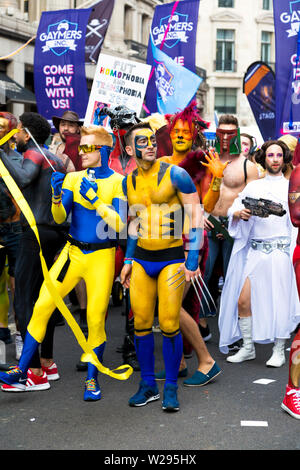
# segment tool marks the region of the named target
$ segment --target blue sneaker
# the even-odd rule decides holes
[[[183,382],[184,387],[185,386],[202,386],[207,384],[208,383],[221,373],[221,369],[217,364],[216,361],[213,366],[207,374],[203,374],[202,372],[198,371],[195,372],[192,377],[191,377]]]
[[[129,399],[129,406],[135,407],[142,406],[143,406],[152,401],[158,400],[160,397],[158,389],[156,385],[152,386],[149,386],[146,382],[142,380],[140,384],[138,392]]]
[[[91,378],[86,380],[85,385],[84,397],[84,401],[97,401],[101,399],[101,390],[99,385],[96,379],[95,378]]]
[[[177,399],[177,392],[178,386],[173,384],[169,383],[165,385],[164,390],[164,397],[162,403],[162,409],[165,411],[179,411],[179,403]]]
[[[17,366],[16,366],[5,372],[0,372],[0,382],[1,382],[8,385],[12,385],[16,388],[20,389],[21,390],[25,390],[26,386],[27,377],[27,373],[24,374],[21,369]]]

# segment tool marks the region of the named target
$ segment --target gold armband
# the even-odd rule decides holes
[[[211,189],[216,192],[220,191],[221,184],[222,182],[222,178],[216,177],[215,177],[212,182]]]

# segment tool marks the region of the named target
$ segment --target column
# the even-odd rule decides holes
[[[108,29],[104,45],[108,41],[112,45],[112,49],[116,49],[120,48],[124,50],[124,4],[123,0],[118,0],[115,5],[111,19]]]
[[[18,62],[16,58],[14,61],[10,62],[7,66],[7,76],[9,77],[21,85],[24,86],[25,82],[25,64],[22,62]],[[12,108],[12,113],[18,118],[24,111],[24,104],[18,103],[13,103]]]

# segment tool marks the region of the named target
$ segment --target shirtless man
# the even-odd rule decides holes
[[[231,237],[226,237],[215,229],[212,220],[221,223],[226,230],[227,222],[227,213],[234,200],[249,182],[259,178],[257,167],[242,154],[239,140],[239,126],[237,118],[231,115],[221,115],[218,128],[216,132],[219,142],[216,148],[220,155],[220,161],[224,164],[229,161],[223,172],[223,176],[213,178],[211,182],[210,187],[203,201],[205,211],[214,217],[209,220],[205,218],[205,228],[208,233],[209,247],[209,253],[206,265],[204,280],[207,286],[211,277],[216,260],[220,251],[222,252],[223,266],[223,274],[225,278],[233,243]]]

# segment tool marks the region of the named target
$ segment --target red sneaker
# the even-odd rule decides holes
[[[25,390],[21,390],[20,388],[15,387],[12,385],[3,384],[0,389],[5,392],[9,392],[36,391],[46,390],[50,388],[50,385],[48,381],[47,376],[45,372],[44,371],[43,376],[38,376],[36,375],[29,369],[27,373],[27,378]]]
[[[58,373],[58,371],[56,363],[53,362],[53,363],[51,366],[47,367],[42,366],[42,370],[46,373],[48,381],[54,381],[59,379],[60,377]]]
[[[292,388],[287,385],[286,388],[286,393],[283,401],[280,407],[292,416],[297,419],[300,419],[300,388],[296,388],[298,389]]]

